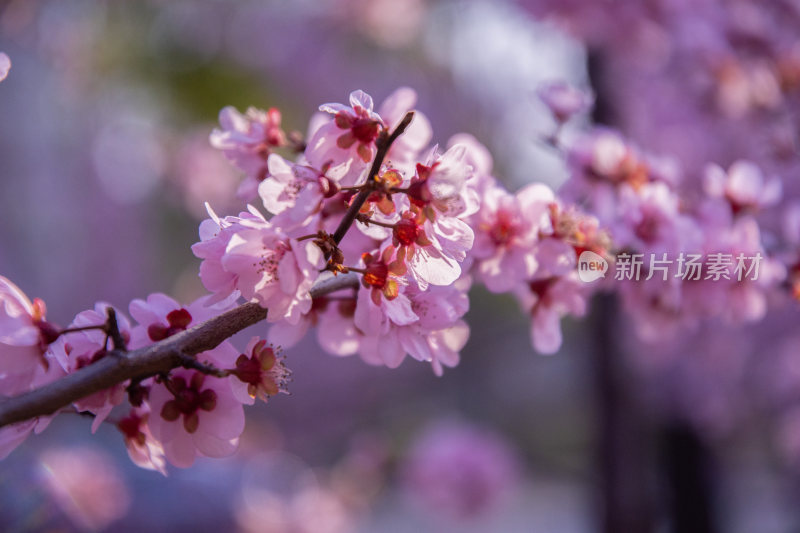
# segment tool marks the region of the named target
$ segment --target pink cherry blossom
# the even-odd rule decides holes
[[[219,115],[220,129],[215,129],[210,136],[210,142],[215,148],[220,149],[229,160],[246,173],[246,179],[240,187],[239,194],[245,201],[255,198],[257,186],[267,175],[267,159],[274,148],[284,146],[287,142],[285,134],[281,128],[281,114],[275,107],[265,111],[250,107],[244,115],[231,106],[222,109]]]
[[[243,404],[253,404],[257,398],[267,403],[268,397],[287,392],[286,385],[291,373],[284,364],[283,357],[277,356],[275,348],[267,345],[267,341],[254,336],[249,342],[243,353],[239,355],[232,373],[234,377],[231,381],[236,398]]]
[[[129,313],[139,324],[131,329],[129,348],[134,349],[140,348],[165,339],[183,331],[192,326],[214,317],[231,308],[235,302],[230,299],[212,304],[209,296],[201,297],[185,307],[169,296],[162,293],[155,293],[148,296],[146,300],[134,299],[129,306]]]
[[[479,280],[492,292],[507,292],[520,282],[532,277],[537,270],[536,245],[540,233],[546,226],[549,213],[548,205],[555,200],[552,191],[544,184],[531,184],[513,195],[498,186],[488,189],[484,194],[480,211],[471,220],[477,230],[475,244],[471,253],[476,260],[474,268]]]
[[[250,228],[234,233],[229,242],[222,260],[222,266],[224,270],[236,276],[236,287],[246,299],[257,302],[269,310],[268,321],[274,321],[284,319],[294,323],[311,308],[311,299],[309,291],[324,264],[324,259],[320,248],[311,241],[299,241],[286,237],[279,228],[268,223],[257,228]]]
[[[107,334],[101,329],[90,329],[62,335],[51,347],[50,352],[66,373],[71,373],[96,362],[108,356],[111,348]],[[95,415],[92,425],[92,432],[96,432],[101,423],[105,420],[113,408],[125,400],[125,388],[127,383],[123,382],[79,400],[73,404],[78,411],[87,411]],[[104,303],[97,303],[94,309],[81,312],[74,319],[68,328],[83,328],[93,326],[103,326],[107,320],[107,310],[110,306]],[[116,319],[121,334],[124,340],[130,340],[130,325],[124,315],[117,311]]]
[[[200,276],[206,288],[216,293],[211,301],[229,297],[237,291],[248,300],[257,302],[270,310],[268,320],[275,321],[285,318],[295,324],[311,307],[311,298],[308,292],[325,262],[319,247],[311,241],[298,241],[287,237],[278,226],[258,216],[229,217],[220,220],[211,212],[212,219],[201,224],[201,242],[194,245],[193,250],[203,261],[200,267]]]
[[[339,165],[335,167],[325,166],[321,171],[306,165],[298,163],[291,163],[276,154],[271,154],[268,160],[269,176],[259,185],[258,193],[267,211],[276,215],[290,211],[290,224],[294,226],[305,221],[309,216],[320,209],[322,202],[336,194],[339,190],[338,183],[348,168],[344,165]]]
[[[239,292],[236,287],[237,278],[235,274],[225,270],[222,264],[222,260],[231,237],[238,231],[246,227],[257,226],[265,222],[262,215],[249,212],[240,213],[239,217],[229,216],[220,219],[207,203],[206,206],[210,218],[200,223],[199,234],[201,241],[192,245],[193,254],[202,260],[200,267],[200,277],[203,284],[213,295],[209,302],[220,301],[232,296],[239,296]]]
[[[218,378],[191,370],[178,369],[171,372],[169,377],[153,384],[149,393],[151,412],[148,423],[152,435],[162,445],[166,459],[172,464],[183,468],[191,466],[197,456],[220,457],[231,455],[238,447],[238,438],[244,429],[245,420],[242,403],[236,399],[229,378]],[[229,358],[225,361],[218,357],[212,360],[205,354],[198,357],[221,367],[233,367],[234,361]]]
[[[683,250],[697,250],[700,240],[700,231],[693,219],[680,211],[680,197],[663,182],[643,184],[637,191],[628,186],[621,186],[619,203],[617,208],[620,215],[609,227],[616,246],[623,248],[628,247],[645,253],[656,252],[665,252],[672,253]]]
[[[408,187],[408,196],[412,204],[422,209],[433,208],[435,212],[452,216],[467,216],[471,214],[471,209],[477,208],[468,196],[469,191],[466,184],[474,173],[473,168],[469,165],[467,155],[467,146],[458,144],[452,146],[443,154],[439,155],[438,150],[434,148],[423,163],[417,163],[416,174],[412,179]],[[436,219],[435,215],[429,218]]]
[[[47,345],[58,337],[58,332],[55,327],[45,321],[46,308],[43,300],[35,299],[32,303],[18,287],[5,277],[0,276],[0,395],[15,395],[28,389],[37,370],[43,370],[46,364],[43,355]]]
[[[461,319],[468,309],[469,303],[465,292],[469,284],[465,278],[456,285],[444,287],[431,286],[428,290],[422,291],[411,286],[405,287],[393,301],[382,299],[378,305],[363,290],[359,292],[354,318],[355,326],[363,335],[359,343],[359,354],[367,363],[395,368],[400,365],[406,354],[420,361],[430,362],[436,375],[441,375],[444,366],[453,367],[459,363],[459,352],[466,343],[469,335],[469,328]]]
[[[525,286],[514,291],[523,310],[527,311],[531,317],[531,340],[535,349],[541,353],[548,354],[555,353],[560,347],[562,343],[562,334],[560,324],[561,319],[566,315],[583,316],[586,311],[587,302],[586,285],[577,278],[575,271],[565,276],[534,279]]]
[[[375,143],[379,134],[386,126],[380,115],[373,111],[373,99],[363,91],[359,90],[350,93],[350,107],[336,103],[323,104],[319,110],[333,115],[333,119],[319,126],[308,141],[305,155],[310,164],[317,169],[327,165],[346,165],[347,172],[342,184],[348,186],[355,185],[362,173],[374,156],[376,149]]]
[[[142,468],[159,472],[166,476],[166,465],[163,448],[160,442],[153,437],[148,424],[148,420],[151,415],[148,404],[145,404],[141,407],[131,409],[130,413],[117,423],[117,427],[122,433],[129,456],[134,464]]]

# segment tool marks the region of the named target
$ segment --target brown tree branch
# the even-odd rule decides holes
[[[413,119],[414,111],[409,111],[391,134],[387,135],[384,130],[376,142],[377,152],[367,176],[366,188],[360,191],[351,203],[347,211],[333,235],[334,240],[338,245],[354,221],[361,208],[374,189],[371,185],[375,182],[374,178],[378,175],[379,171],[390,148],[393,143],[406,129]]]
[[[40,416],[50,415],[62,408],[80,399],[128,380],[142,379],[186,365],[186,358],[214,348],[227,339],[240,331],[265,319],[268,311],[255,303],[246,303],[175,335],[147,347],[128,352],[116,350],[98,361],[45,386],[0,402],[0,427]],[[342,289],[358,287],[358,279],[354,277],[339,276],[320,280],[311,290],[312,297],[319,297]]]

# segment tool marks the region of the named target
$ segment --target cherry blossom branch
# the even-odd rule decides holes
[[[198,354],[210,350],[240,331],[265,319],[268,311],[255,303],[247,303],[219,315],[193,327],[147,347],[127,352],[120,349],[121,336],[114,339],[115,320],[109,317],[115,349],[102,359],[54,382],[24,394],[0,401],[0,427],[41,416],[50,415],[80,399],[128,380],[139,380],[180,367],[198,367],[188,361]],[[311,289],[311,297],[319,297],[342,289],[358,287],[358,279],[352,276],[342,275],[323,279]]]
[[[349,228],[355,220],[361,208],[373,191],[374,177],[378,174],[389,149],[393,143],[406,129],[413,119],[414,111],[409,111],[391,134],[386,136],[385,131],[379,136],[376,142],[377,148],[376,155],[370,168],[365,186],[358,194],[352,202],[336,230],[333,235],[333,240],[339,244]]]

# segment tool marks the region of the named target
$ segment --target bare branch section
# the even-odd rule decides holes
[[[185,365],[187,356],[193,356],[213,348],[240,331],[266,319],[267,310],[254,303],[246,303],[175,335],[145,348],[127,352],[115,350],[105,357],[94,363],[45,386],[0,402],[0,427],[38,417],[53,414],[58,410],[84,397],[131,379],[143,379]],[[358,277],[342,275],[321,280],[311,291],[312,297],[319,297],[342,289],[358,287]]]

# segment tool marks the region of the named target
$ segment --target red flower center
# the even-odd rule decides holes
[[[151,340],[155,342],[165,339],[181,331],[185,331],[192,321],[192,315],[185,309],[183,308],[169,312],[166,317],[168,324],[167,326],[160,323],[151,324],[148,328],[148,335]]]

